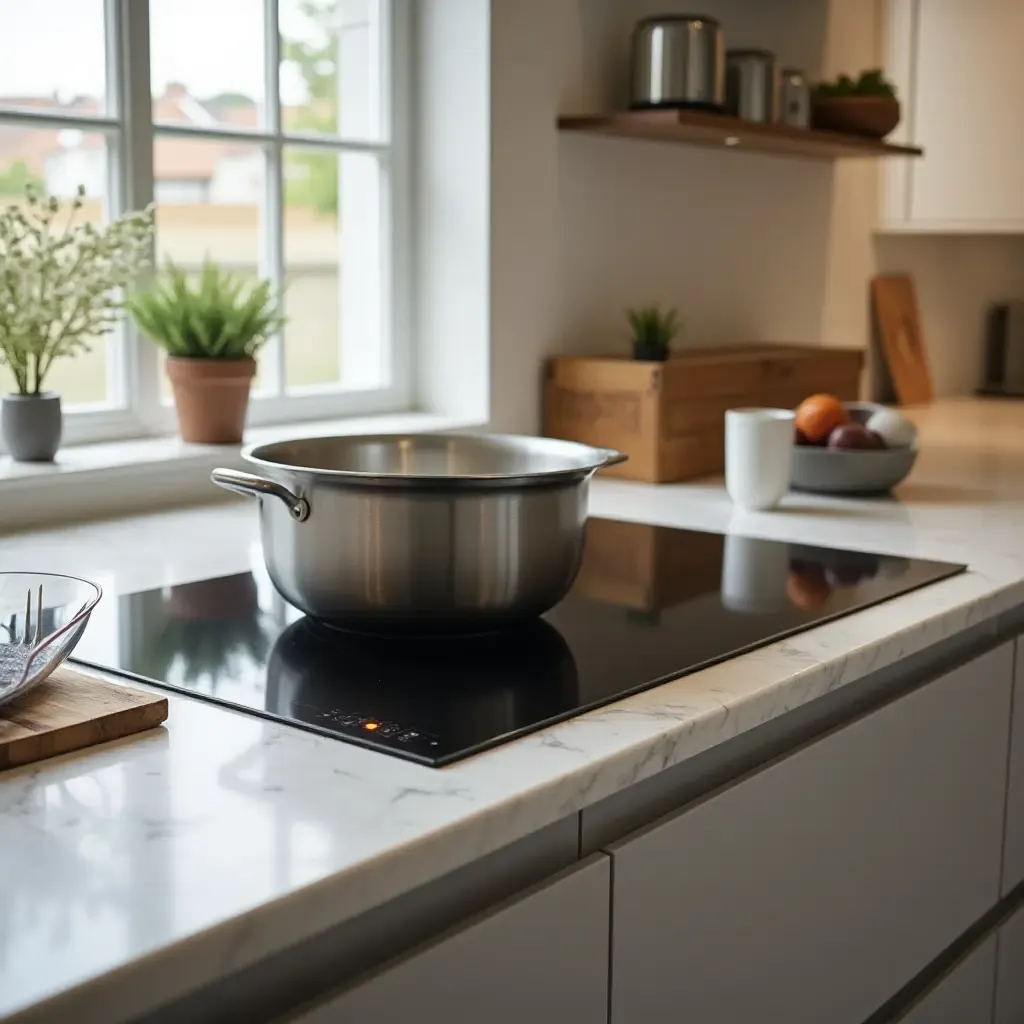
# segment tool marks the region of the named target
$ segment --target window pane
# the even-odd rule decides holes
[[[337,134],[350,139],[378,139],[382,132],[381,104],[382,100],[380,56],[382,52],[381,33],[382,29],[380,0],[280,0],[282,122],[286,131],[309,133]]]
[[[168,258],[187,271],[197,273],[206,257],[251,279],[261,273],[266,157],[261,146],[219,141],[197,141],[158,136],[154,144],[155,198],[157,205],[156,247],[158,262]],[[162,379],[163,394],[170,395],[166,380]]]
[[[3,58],[0,62],[0,108],[55,110],[84,116],[105,114],[105,43],[104,0],[0,0],[0,38],[5,42]]]
[[[286,283],[285,308],[288,321],[285,327],[286,384],[289,388],[336,383],[340,380],[339,317],[340,234],[338,228],[338,154],[318,151],[285,151],[285,194],[284,247]]]
[[[288,320],[284,330],[286,379],[288,389],[335,384],[350,389],[380,387],[385,381],[385,355],[382,330],[381,195],[379,162],[373,155],[289,149],[285,153],[285,310]]]
[[[252,130],[263,126],[265,101],[263,0],[150,0],[151,76],[154,121],[192,124],[196,126],[226,126]]]
[[[23,204],[25,183],[32,183],[54,195],[65,197],[73,196],[80,183],[86,187],[86,202],[77,216],[81,222],[101,223],[105,215],[107,158],[104,137],[97,133],[85,133],[75,130],[26,129],[0,125],[0,205]],[[55,361],[45,380],[46,389],[60,392],[66,406],[108,401],[107,368],[107,338],[93,341],[90,352]],[[13,379],[6,367],[0,367],[0,391],[5,393],[16,390]]]

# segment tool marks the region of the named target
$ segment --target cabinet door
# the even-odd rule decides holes
[[[918,1000],[909,1011],[898,1019],[899,1024],[992,1024],[995,982],[997,937],[992,935],[972,951]]]
[[[998,901],[1013,645],[1007,644],[609,848],[613,861],[612,1018],[616,1024],[663,1019],[671,1010],[691,1024],[727,1024],[749,1020],[785,1021],[789,1024],[860,1024]]]
[[[1009,786],[1007,803],[1006,840],[1004,859],[1002,891],[1005,896],[1017,885],[1024,880],[1024,638],[1018,638],[1016,646],[1016,678],[1014,691],[1011,730],[1011,744],[1009,770]]]
[[[407,1024],[411,1021],[486,1021],[490,1024],[520,1024],[533,1021],[557,1021],[561,1024],[606,1024],[607,1014],[610,877],[608,857],[600,855],[410,955],[342,993],[302,1012],[292,1024],[335,1024],[370,1021],[376,1024]]]
[[[915,72],[909,110],[914,140],[926,150],[924,158],[911,161],[910,220],[917,224],[969,229],[1024,229],[1024,120],[1019,109],[1024,97],[1024,4],[1010,0],[918,0],[915,6],[916,22]]]
[[[1020,909],[999,931],[998,938],[995,1012],[994,1024],[1024,1024],[1024,909]]]
[[[883,27],[883,52],[882,61],[887,78],[892,82],[901,101],[901,119],[899,125],[887,138],[889,142],[917,146],[913,125],[913,86],[915,59],[916,0],[884,0],[882,7]],[[880,226],[882,230],[908,228],[910,215],[910,184],[913,165],[920,163],[920,158],[910,159],[886,159],[878,161],[882,184],[880,192],[881,206]]]

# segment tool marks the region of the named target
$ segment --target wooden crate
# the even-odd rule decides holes
[[[759,344],[721,349],[696,350],[680,354],[663,363],[634,361],[628,358],[562,357],[549,360],[545,382],[544,431],[548,436],[619,449],[630,456],[627,462],[604,471],[605,475],[654,482],[676,481],[721,472],[724,467],[724,414],[727,409],[746,406],[793,408],[811,393],[828,392],[847,402],[858,399],[864,352],[857,350]]]

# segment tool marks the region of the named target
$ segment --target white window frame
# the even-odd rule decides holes
[[[381,336],[387,386],[344,391],[344,383],[284,391],[284,345],[280,336],[269,341],[261,356],[262,394],[252,396],[247,423],[257,425],[410,410],[412,382],[408,316],[411,275],[410,137],[408,111],[411,0],[380,0],[381,142],[283,131],[279,87],[280,41],[277,0],[264,0],[265,127],[257,130],[153,124],[150,67],[149,0],[105,0],[107,88],[107,113],[94,117],[69,116],[60,112],[0,109],[0,124],[47,128],[74,128],[106,136],[108,160],[107,211],[112,214],[145,207],[154,197],[153,143],[157,136],[205,140],[218,139],[253,143],[264,149],[266,164],[261,271],[279,290],[284,282],[282,161],[285,144],[338,153],[352,152],[374,154],[381,167]],[[64,442],[73,444],[171,433],[176,428],[173,407],[160,396],[158,347],[141,338],[129,319],[108,336],[107,401],[102,407],[74,406],[65,409]]]

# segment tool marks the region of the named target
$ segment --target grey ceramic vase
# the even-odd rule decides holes
[[[59,446],[62,432],[62,414],[59,394],[48,392],[38,395],[26,395],[14,394],[4,395],[0,404],[0,428],[6,448],[14,460],[21,462],[49,462],[53,460]]]

